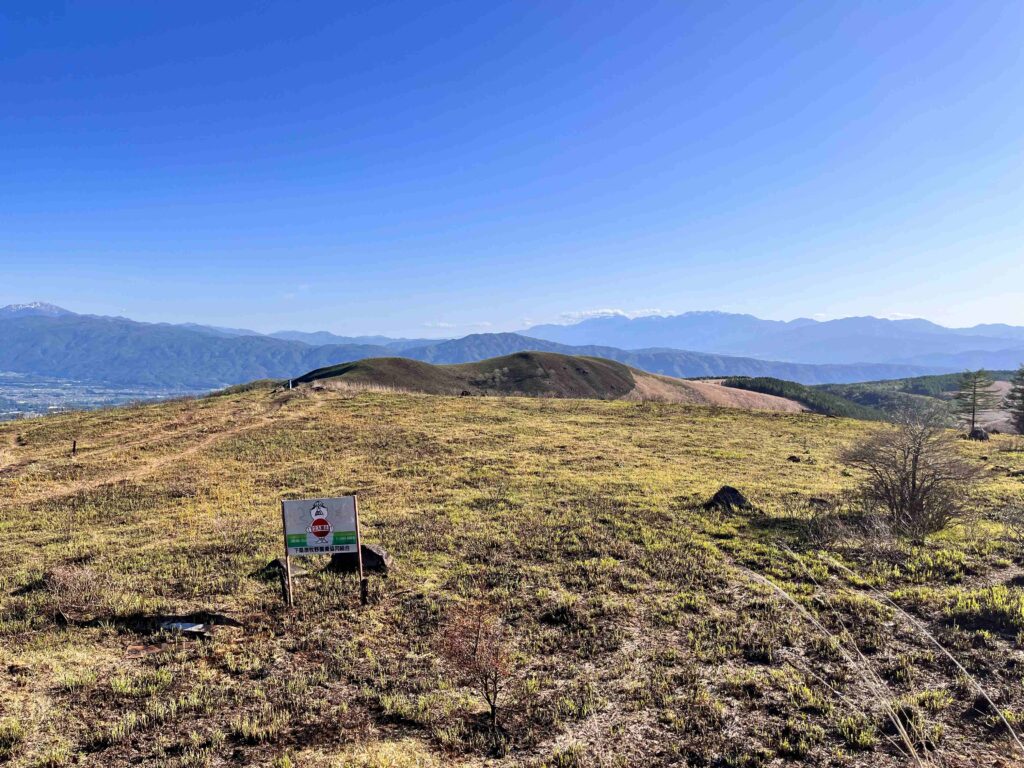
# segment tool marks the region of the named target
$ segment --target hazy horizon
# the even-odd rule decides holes
[[[262,334],[285,332],[313,333],[324,332],[347,337],[378,336],[443,340],[478,333],[520,333],[530,329],[526,326],[500,328],[487,324],[465,333],[445,333],[443,328],[434,328],[419,334],[391,334],[372,329],[356,333],[350,333],[325,326],[319,327],[303,327],[293,326],[271,327],[245,326],[235,323],[214,323],[195,318],[179,320],[143,319],[126,315],[105,315],[80,310],[41,299],[32,299],[25,301],[16,301],[6,305],[0,305],[1,309],[39,304],[52,306],[79,315],[94,315],[123,318],[134,321],[158,324],[187,325],[198,325],[219,328],[253,331]],[[983,319],[966,326],[949,326],[929,318],[902,316],[849,315],[840,317],[827,317],[822,315],[778,318],[765,317],[754,313],[732,313],[714,309],[691,309],[678,312],[656,311],[629,312],[624,310],[600,309],[581,312],[563,313],[552,319],[533,322],[531,326],[550,325],[573,325],[589,320],[609,318],[637,319],[658,317],[665,318],[691,314],[746,314],[762,320],[789,322],[796,320],[813,320],[819,322],[869,317],[881,320],[901,321],[906,320],[921,320],[952,329],[971,328],[980,325],[1004,324],[1014,326],[1015,324]]]

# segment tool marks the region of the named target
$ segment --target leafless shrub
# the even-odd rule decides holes
[[[877,556],[889,558],[892,554],[893,533],[888,516],[880,507],[878,503],[857,491],[823,499],[817,498],[790,504],[791,515],[803,522],[799,532],[804,543],[818,549],[833,550],[846,546],[858,546]]]
[[[803,542],[815,548],[831,549],[847,538],[847,530],[841,518],[841,506],[838,498],[808,498],[795,496],[783,502],[783,513],[785,517],[797,523],[797,529]]]
[[[496,732],[498,727],[499,701],[511,684],[514,671],[512,648],[504,620],[499,610],[490,603],[478,601],[456,610],[440,633],[438,644],[439,653],[451,670],[462,682],[480,695],[488,706],[490,727]]]
[[[953,435],[946,427],[943,414],[936,410],[909,410],[900,414],[892,428],[880,430],[843,454],[842,461],[848,466],[862,471],[866,475],[858,490],[865,504],[877,504],[883,509],[894,532],[918,542],[965,517],[970,493],[979,476],[978,469],[959,456]]]
[[[1024,492],[1017,494],[1016,498],[1007,503],[999,512],[998,516],[1000,521],[1003,525],[1009,537],[1018,545],[1024,545]]]
[[[85,566],[60,566],[47,572],[43,578],[47,591],[50,595],[55,610],[62,620],[68,621],[70,615],[94,613],[102,602],[107,586],[95,571]]]

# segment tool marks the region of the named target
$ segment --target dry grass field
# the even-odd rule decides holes
[[[857,480],[837,463],[837,451],[879,425],[803,414],[751,412],[674,404],[281,390],[258,386],[207,398],[59,416],[0,425],[0,761],[17,766],[507,766],[987,766],[1024,764],[1004,720],[1024,731],[1024,546],[998,514],[1024,491],[1024,457],[1006,437],[961,448],[987,475],[976,518],[916,548],[856,535],[823,535],[809,499],[837,495]],[[330,574],[315,558],[302,561],[295,610],[283,608],[277,581],[258,574],[281,550],[279,500],[360,493],[365,540],[384,545],[396,558],[391,574],[371,577],[369,606],[359,607],[355,576]],[[488,606],[504,628],[499,727],[490,728],[482,699],[441,651],[453,621],[468,606]],[[725,483],[746,492],[757,509],[733,514],[703,510],[701,503]],[[162,616],[211,618],[219,624],[210,639],[189,639],[158,627]]]

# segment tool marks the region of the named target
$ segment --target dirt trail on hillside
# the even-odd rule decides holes
[[[656,375],[634,373],[637,387],[623,399],[640,401],[647,400],[666,402],[719,406],[732,408],[764,410],[795,413],[809,410],[796,401],[781,397],[723,386],[720,380],[691,381]]]
[[[140,465],[126,471],[89,480],[66,484],[44,490],[18,499],[18,505],[31,505],[45,500],[76,493],[87,492],[112,484],[135,481],[154,475],[166,467],[180,462],[204,451],[219,443],[230,439],[240,434],[273,424],[304,417],[309,413],[304,411],[283,419],[278,415],[283,404],[274,402],[269,409],[255,415],[253,419],[224,429],[212,432],[202,439],[179,450],[173,450],[148,460]],[[241,415],[236,413],[225,421]]]

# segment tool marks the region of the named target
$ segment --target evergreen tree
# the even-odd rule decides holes
[[[955,410],[969,427],[970,432],[975,430],[980,412],[997,408],[1000,401],[998,393],[993,390],[994,381],[984,368],[977,371],[965,371],[962,375],[959,389],[955,396]]]
[[[1010,413],[1011,420],[1019,433],[1024,434],[1024,364],[1022,364],[1011,380],[1011,388],[1004,400],[1004,406]]]

